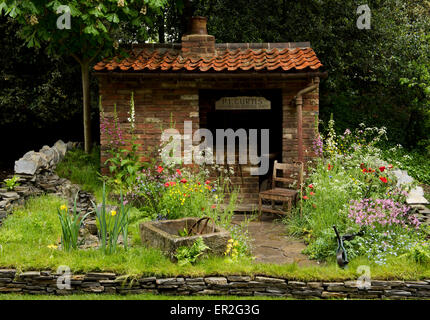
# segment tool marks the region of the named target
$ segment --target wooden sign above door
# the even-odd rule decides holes
[[[236,97],[224,97],[219,100],[215,102],[215,110],[271,110],[271,101],[270,101],[263,97],[241,96]]]

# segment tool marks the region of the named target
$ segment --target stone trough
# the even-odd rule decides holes
[[[221,255],[225,252],[227,243],[230,238],[230,234],[225,230],[220,227],[216,226],[209,222],[199,235],[183,236],[185,237],[179,236],[179,231],[192,227],[200,218],[190,217],[174,220],[154,221],[142,223],[140,225],[140,233],[142,241],[144,245],[160,249],[165,254],[174,261],[177,248],[184,246],[191,246],[197,238],[202,237],[205,243],[209,248],[211,254]]]

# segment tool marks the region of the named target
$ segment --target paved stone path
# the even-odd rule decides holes
[[[251,245],[252,247],[252,255],[256,258],[255,262],[265,263],[286,264],[290,264],[295,262],[299,265],[319,265],[316,261],[308,259],[306,255],[302,254],[301,252],[306,246],[302,240],[293,238],[287,235],[285,225],[274,216],[275,215],[263,215],[263,216],[261,221],[254,220],[249,222],[248,229],[249,235],[252,239]],[[246,217],[250,218],[250,215],[242,214],[236,214],[233,218],[232,223],[239,224],[244,221]]]

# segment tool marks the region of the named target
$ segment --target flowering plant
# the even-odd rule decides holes
[[[127,134],[130,137],[127,141],[124,137],[124,134],[119,122],[115,103],[112,122],[105,116],[101,102],[101,96],[99,101],[101,118],[101,130],[106,136],[108,140],[107,146],[108,146],[107,152],[111,155],[105,162],[109,167],[109,170],[112,176],[110,177],[106,177],[107,182],[114,190],[123,189],[123,187],[128,190],[134,183],[138,173],[143,167],[143,163],[139,161],[138,150],[140,145],[136,143],[136,137],[134,133],[135,127],[135,117],[134,94],[132,91],[131,95],[129,115],[128,119],[129,127]]]
[[[369,227],[369,228],[384,231],[391,228],[400,227],[406,229],[411,228],[418,229],[420,224],[420,223],[415,215],[409,213],[410,208],[406,205],[396,202],[392,199],[363,199],[361,200],[353,200],[352,199],[348,217],[360,226]]]

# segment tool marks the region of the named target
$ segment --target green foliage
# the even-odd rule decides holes
[[[356,128],[361,121],[370,126],[386,126],[388,117],[390,124],[389,139],[394,142],[413,147],[418,145],[419,141],[427,141],[430,124],[428,98],[430,56],[428,31],[430,27],[429,1],[399,0],[370,0],[365,2],[371,10],[371,30],[359,30],[356,25],[358,6],[364,3],[354,0],[257,1],[237,0],[202,0],[193,2],[197,15],[208,16],[208,32],[214,35],[218,42],[284,42],[309,41],[330,76],[321,82],[320,94],[320,118],[328,122],[331,113],[336,114],[338,134],[348,128]]]
[[[136,143],[137,138],[134,133],[135,125],[135,117],[134,94],[132,91],[130,101],[129,121],[130,127],[127,133],[132,137],[128,140],[124,138],[124,134],[120,126],[116,108],[116,104],[114,107],[114,113],[112,121],[105,117],[104,111],[101,102],[101,96],[99,99],[99,105],[101,116],[101,130],[107,137],[107,145],[110,156],[105,162],[104,164],[108,166],[111,175],[104,178],[114,191],[125,189],[128,191],[132,189],[136,181],[138,174],[144,167],[144,163],[140,162],[138,150],[140,145]],[[130,145],[130,148],[125,147]]]
[[[1,0],[0,5],[0,14],[4,14],[17,20],[22,26],[20,34],[26,41],[29,47],[40,47],[43,43],[47,43],[47,51],[54,56],[73,55],[80,61],[88,61],[99,55],[104,56],[113,54],[117,34],[123,24],[129,24],[137,28],[138,35],[148,37],[152,21],[165,1],[161,0],[141,1],[134,0],[126,1],[111,0],[99,1],[96,7],[92,1],[84,0],[74,0],[67,3],[70,9],[71,19],[71,29],[58,29],[56,21],[61,16],[56,12],[62,4],[58,0],[37,2],[27,0],[23,1]]]
[[[362,256],[379,264],[387,263],[388,257],[403,254],[421,238],[424,234],[400,226],[405,216],[408,208],[404,205],[406,192],[412,186],[403,184],[399,189],[392,167],[385,162],[382,157],[383,152],[377,147],[385,136],[385,128],[366,128],[363,124],[356,130],[347,130],[339,137],[334,130],[335,124],[331,119],[325,136],[323,153],[325,158],[318,159],[311,169],[300,200],[300,206],[295,213],[287,222],[289,232],[293,234],[303,236],[308,244],[304,252],[312,258],[321,260],[334,259],[337,244],[332,226],[335,224],[340,234],[349,234],[361,232],[363,236],[358,236],[353,240],[344,243],[350,259]],[[415,227],[418,222],[411,217],[405,224]]]
[[[13,177],[9,179],[5,179],[4,182],[6,186],[7,190],[11,191],[14,190],[15,187],[20,185],[18,181],[19,181],[19,177],[15,175]]]
[[[417,263],[425,265],[430,265],[430,247],[428,243],[417,243],[412,247],[407,255],[408,257]]]
[[[65,157],[61,162],[57,164],[56,173],[60,176],[68,179],[75,183],[80,185],[83,190],[99,194],[102,188],[102,183],[100,179],[100,147],[94,147],[90,154],[86,154],[81,148],[74,149],[67,152]]]
[[[81,104],[82,104],[79,68],[71,58],[56,59],[47,56],[43,49],[27,48],[24,42],[18,35],[20,26],[16,20],[0,15],[0,47],[2,51],[0,58],[0,88],[0,136],[12,135],[16,139],[4,139],[4,148],[10,150],[1,157],[0,162],[14,161],[20,157],[28,150],[41,147],[41,142],[49,144],[53,143],[60,138],[65,141],[76,141],[81,138],[81,128],[79,124],[82,118]],[[98,89],[94,81],[90,86],[93,92]],[[91,111],[96,112],[96,108]]]
[[[61,225],[62,233],[61,242],[63,250],[68,251],[74,249],[78,249],[78,243],[79,231],[85,219],[90,213],[88,213],[82,217],[81,217],[79,212],[77,212],[76,207],[76,203],[78,194],[76,194],[74,202],[73,214],[69,213],[66,205],[62,205],[61,207],[57,209],[58,217],[60,221]]]
[[[198,237],[195,241],[192,246],[188,247],[186,246],[182,246],[177,249],[175,256],[178,261],[178,264],[182,266],[189,264],[194,264],[200,256],[204,254],[205,251],[210,248],[204,243],[204,242],[202,237]]]
[[[96,213],[98,226],[99,226],[99,236],[101,243],[101,249],[104,253],[111,254],[116,252],[119,234],[122,234],[124,247],[127,250],[128,236],[128,228],[129,224],[128,209],[124,205],[123,197],[121,191],[119,213],[114,210],[107,212],[106,207],[106,194],[105,183],[103,189],[102,203],[99,207],[94,204],[94,209]]]
[[[420,182],[425,184],[430,185],[430,153],[428,152],[422,153],[417,150],[413,151],[407,151],[399,145],[391,148],[385,148],[383,151],[383,156],[386,160],[400,168],[407,171],[409,175]]]

